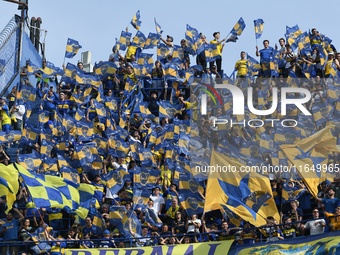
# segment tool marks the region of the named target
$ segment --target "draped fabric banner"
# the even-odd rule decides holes
[[[280,254],[309,254],[313,255],[322,254],[340,254],[340,238],[339,233],[335,232],[324,234],[325,235],[306,236],[302,238],[290,239],[290,240],[263,245],[259,245],[255,247],[238,247],[236,252],[232,254],[243,255],[249,254],[256,255],[265,254],[269,255]],[[327,235],[327,237],[323,236]]]
[[[148,255],[152,254],[163,255],[188,254],[201,255],[208,255],[227,254],[233,241],[222,241],[220,242],[199,243],[193,244],[186,244],[163,246],[140,247],[132,248],[108,249],[69,249],[65,250],[65,255],[118,255],[129,254]]]

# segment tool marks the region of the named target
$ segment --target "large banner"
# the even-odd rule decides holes
[[[297,238],[288,242],[283,241],[283,242],[274,243],[255,247],[247,248],[241,246],[237,248],[237,252],[234,254],[241,255],[245,255],[249,254],[256,255],[264,254],[268,255],[281,254],[308,254],[312,255],[325,254],[340,254],[340,236],[330,236],[322,238],[319,236],[309,236],[302,238]],[[335,235],[340,233],[334,232],[327,234],[330,235]],[[300,243],[307,238],[308,238],[307,242]]]
[[[219,242],[200,243],[192,244],[186,244],[163,246],[141,247],[131,248],[109,249],[69,249],[65,251],[65,255],[120,255],[127,254],[150,255],[152,254],[157,255],[171,255],[182,254],[205,255],[210,255],[227,254],[233,241],[223,241]]]

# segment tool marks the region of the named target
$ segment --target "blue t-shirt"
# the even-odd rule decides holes
[[[267,49],[263,49],[259,51],[260,55],[260,62],[261,64],[265,62],[265,63],[269,63],[270,61],[270,55],[272,54],[273,50],[273,49],[274,48],[270,47]]]
[[[109,240],[102,240],[104,241],[100,241],[99,244],[99,248],[115,248],[116,246],[113,241]]]
[[[91,182],[91,185],[95,186],[95,190],[94,197],[99,201],[97,202],[102,202],[104,190],[105,189],[105,185],[101,183],[100,184],[94,183],[96,182]]]
[[[17,240],[18,238],[18,234],[20,223],[20,221],[16,219],[14,219],[10,222],[7,222],[3,224],[0,230],[1,232],[6,226],[7,230],[4,232],[3,241],[13,240]]]
[[[92,241],[88,240],[89,241],[83,241],[83,245],[84,244],[89,248],[94,248],[94,243]]]
[[[324,203],[325,207],[324,207],[326,212],[335,214],[335,209],[339,206],[340,200],[336,198],[331,199],[327,198],[322,198],[322,203]]]

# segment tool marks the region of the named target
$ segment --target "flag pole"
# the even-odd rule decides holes
[[[156,33],[158,34],[156,22],[156,18],[154,18],[155,25]]]

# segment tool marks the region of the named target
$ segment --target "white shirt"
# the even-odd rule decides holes
[[[310,229],[310,235],[312,235],[324,233],[324,228],[321,224],[317,224],[315,227],[315,223],[317,222],[320,222],[324,224],[326,224],[325,220],[323,219],[316,219],[309,221],[305,224],[305,228],[308,229]]]
[[[23,105],[18,105],[16,110],[14,110],[14,111],[11,116],[11,117],[15,117],[17,119],[22,120],[23,116],[25,113],[25,106]],[[13,107],[10,109],[10,113],[12,111]]]
[[[157,214],[158,214],[161,207],[161,204],[165,204],[165,201],[163,197],[160,196],[156,197],[158,196],[153,196],[151,195],[150,197],[151,199],[154,203],[152,210]]]
[[[193,224],[193,222],[197,224],[201,224],[201,220],[199,219],[195,219],[194,221],[190,220],[188,222],[188,228],[187,233],[194,232],[195,232],[195,228],[197,227]],[[197,229],[198,234],[199,233],[199,229]]]
[[[118,169],[120,166],[124,168],[125,170],[126,172],[127,170],[127,166],[128,165],[124,164],[119,165],[117,162],[113,162],[113,165],[115,169]]]

